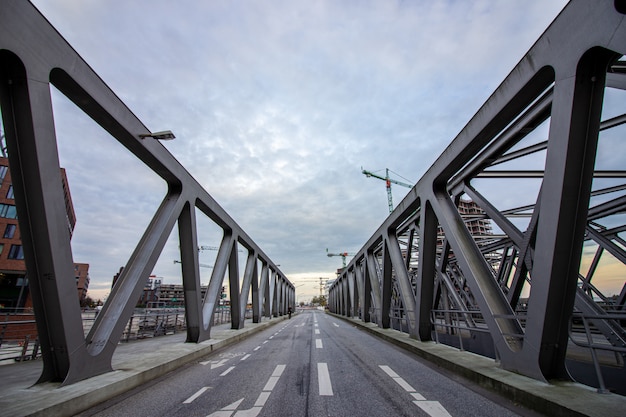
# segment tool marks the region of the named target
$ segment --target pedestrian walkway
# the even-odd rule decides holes
[[[0,366],[0,416],[71,416],[161,376],[227,345],[237,342],[257,332],[282,321],[286,316],[256,323],[246,319],[243,330],[230,330],[230,324],[214,326],[211,331],[211,339],[198,344],[192,343],[185,343],[186,333],[181,333],[119,344],[114,354],[112,363],[114,371],[63,387],[58,383],[47,383],[34,385],[41,373],[43,364],[42,359]]]
[[[547,384],[500,368],[493,359],[467,352],[462,352],[455,348],[433,342],[421,342],[410,338],[407,334],[391,329],[383,329],[372,323],[366,323],[361,320],[329,313],[404,349],[423,358],[431,364],[460,376],[472,383],[510,399],[530,409],[548,416],[578,416],[621,417],[626,415],[626,397],[614,394],[600,394],[593,388],[573,382],[558,382]]]

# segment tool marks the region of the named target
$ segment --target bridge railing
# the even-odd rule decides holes
[[[28,1],[8,0],[0,3],[0,104],[20,231],[44,365],[39,382],[60,381],[67,384],[112,370],[111,358],[144,287],[174,227],[178,228],[185,300],[187,342],[199,342],[210,338],[211,318],[216,307],[227,271],[231,298],[231,321],[233,328],[242,328],[248,296],[252,293],[253,317],[256,322],[263,316],[281,315],[296,304],[294,287],[276,265],[230,216],[166,149],[151,132],[119,98],[38,11]],[[167,192],[117,280],[87,336],[83,334],[80,305],[67,297],[76,297],[72,255],[58,155],[51,97],[51,84],[165,182]],[[223,233],[206,295],[202,297],[199,271],[196,210],[212,221]],[[240,249],[245,255],[244,269],[240,271],[238,256]]]
[[[572,326],[570,330],[570,341],[575,345],[588,351],[592,361],[597,381],[598,392],[603,393],[611,391],[606,388],[605,380],[602,369],[604,364],[614,368],[624,368],[626,355],[626,345],[617,346],[609,342],[597,328],[594,323],[610,320],[618,322],[626,323],[626,311],[619,313],[613,313],[597,315],[584,314],[580,312],[574,312],[572,319]],[[582,323],[584,333],[574,327],[575,322]]]
[[[24,309],[25,312],[0,313],[0,365],[14,361],[21,362],[36,359],[41,357],[40,345],[37,333],[35,316],[31,309]],[[120,342],[127,342],[168,335],[186,331],[185,309],[157,309],[143,310],[139,309],[134,312],[125,327]],[[220,306],[213,314],[212,325],[221,325],[231,323],[230,309],[226,306]],[[98,310],[89,310],[82,313],[83,330],[87,336],[94,323],[98,314]],[[252,309],[246,308],[245,319],[250,320],[253,316]]]
[[[625,300],[626,242],[625,236],[626,188],[624,164],[626,65],[621,58],[626,51],[626,27],[623,2],[574,0],[569,3],[495,91],[339,275],[329,289],[329,308],[334,312],[375,322],[386,329],[401,319],[411,337],[425,341],[441,338],[437,328],[462,324],[468,329],[485,328],[488,332],[481,348],[484,355],[497,357],[502,367],[543,381],[570,378],[566,363],[570,326],[573,310],[603,318],[595,321],[599,334],[613,347],[626,345],[626,333],[621,322],[610,318],[605,307],[624,309]],[[449,321],[434,320],[433,312],[447,312]]]

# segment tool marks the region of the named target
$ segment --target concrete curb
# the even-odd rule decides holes
[[[414,354],[441,368],[445,369],[470,381],[475,384],[505,397],[528,408],[546,415],[555,416],[579,416],[618,417],[623,416],[626,409],[626,397],[614,394],[598,394],[594,388],[572,382],[555,382],[548,384],[517,374],[499,368],[494,360],[468,352],[462,352],[455,348],[433,342],[422,342],[412,339],[406,334],[396,330],[379,328],[376,324],[363,322],[359,319],[353,319],[327,312],[331,316],[341,319],[355,326]]]
[[[58,383],[39,384],[25,389],[17,389],[10,393],[10,401],[0,401],[0,415],[41,416],[72,416],[92,407],[151,381],[226,346],[233,344],[283,321],[283,318],[275,318],[270,321],[248,325],[240,330],[223,330],[215,334],[213,338],[198,344],[192,344],[179,342],[159,345],[158,350],[137,356],[142,357],[116,363],[114,355],[114,371],[63,387]]]

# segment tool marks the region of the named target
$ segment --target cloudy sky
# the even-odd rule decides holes
[[[332,253],[357,251],[388,215],[385,183],[361,174],[361,167],[382,174],[388,167],[400,181],[415,183],[564,7],[566,0],[476,1],[355,1],[268,1],[130,1],[34,0],[34,4],[151,131],[172,130],[178,139],[163,144],[283,270],[298,287],[298,300],[305,300],[319,292],[311,278],[333,278],[342,258],[326,256],[326,247]],[[164,195],[166,185],[56,91],[52,91],[61,163],[66,167],[78,220],[72,243],[75,261],[90,263],[90,294],[96,298],[107,296],[112,276],[124,265]],[[166,282],[181,283],[176,229],[154,272]],[[200,245],[217,246],[221,238],[220,229],[201,217]],[[216,252],[209,250],[200,253],[200,262],[211,266]],[[393,186],[394,202],[399,202],[409,189]],[[201,267],[202,281],[207,283],[211,269]]]

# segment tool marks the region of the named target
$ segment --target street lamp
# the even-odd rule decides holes
[[[138,134],[139,138],[144,139],[150,137],[159,140],[171,140],[175,138],[175,136],[172,131],[168,130],[167,131],[163,131],[145,134]]]
[[[199,263],[197,264],[201,267],[208,268],[212,269],[213,267],[213,266],[201,263]],[[173,263],[176,264],[181,264],[182,266],[182,262],[179,260],[174,260]]]

